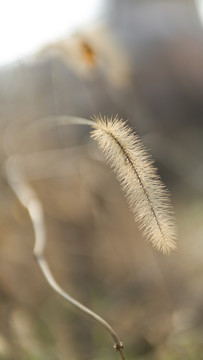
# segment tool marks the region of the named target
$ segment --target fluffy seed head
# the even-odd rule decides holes
[[[111,167],[114,171],[126,197],[130,207],[144,234],[147,240],[151,242],[154,247],[164,253],[170,253],[170,251],[176,248],[176,227],[174,223],[173,214],[166,189],[157,174],[152,161],[138,136],[134,134],[128,125],[117,117],[108,119],[110,118],[95,117],[91,137],[95,139]]]

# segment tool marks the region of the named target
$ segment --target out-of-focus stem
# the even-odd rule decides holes
[[[10,186],[13,190],[19,200],[22,204],[27,210],[31,219],[34,232],[35,238],[34,250],[33,250],[35,258],[45,278],[50,286],[60,295],[64,298],[75,307],[87,315],[105,328],[109,333],[112,337],[115,343],[114,347],[120,354],[122,360],[126,360],[123,351],[123,346],[116,333],[110,325],[101,317],[82,304],[72,297],[60,287],[54,278],[47,262],[44,256],[44,252],[46,244],[46,231],[44,217],[44,213],[42,205],[37,195],[25,179],[20,169],[17,165],[17,156],[8,159],[5,168],[8,182]]]

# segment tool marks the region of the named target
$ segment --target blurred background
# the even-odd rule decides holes
[[[16,154],[21,154],[21,166],[28,182],[34,188],[43,204],[48,238],[46,255],[55,276],[61,286],[80,301],[105,318],[115,329],[124,343],[128,360],[191,360],[202,359],[203,343],[203,160],[203,1],[181,0],[139,0],[51,1],[14,1],[1,2],[0,29],[0,158],[1,162],[0,227],[0,359],[59,360],[91,360],[118,359],[119,355],[112,349],[112,342],[105,330],[76,311],[49,288],[32,255],[34,239],[32,225],[27,212],[21,205],[8,185],[4,169],[5,160]],[[86,118],[99,113],[109,116],[118,115],[128,121],[141,137],[153,156],[160,175],[170,191],[178,228],[178,250],[170,256],[159,254],[146,243],[131,214],[118,184],[90,137],[88,127],[76,126],[40,128],[40,121],[47,116],[73,115]],[[31,131],[25,131],[30,124],[35,124]]]

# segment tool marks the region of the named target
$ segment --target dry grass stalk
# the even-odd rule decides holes
[[[89,125],[94,129],[91,136],[98,141],[99,146],[104,153],[112,168],[115,172],[129,203],[130,207],[144,232],[145,236],[152,244],[156,248],[167,254],[176,247],[175,241],[176,236],[171,207],[168,199],[168,195],[153,166],[150,158],[137,135],[134,135],[129,127],[121,120],[117,118],[113,119],[95,117],[94,121],[78,118],[62,116],[56,119],[51,117],[39,122],[43,128],[52,125],[68,125],[72,124]],[[119,353],[122,360],[126,360],[123,350],[123,346],[116,333],[105,320],[73,298],[59,286],[54,278],[47,262],[44,256],[44,251],[46,244],[46,232],[43,208],[40,200],[35,192],[26,180],[18,165],[18,157],[21,155],[12,156],[7,160],[5,168],[8,182],[18,198],[27,210],[30,216],[34,230],[35,238],[34,254],[37,262],[46,280],[53,289],[70,303],[104,327],[110,334],[115,342],[115,348]]]
[[[44,254],[47,240],[46,230],[43,207],[40,200],[35,192],[26,180],[18,164],[18,156],[13,156],[8,159],[5,165],[5,169],[7,177],[7,181],[21,203],[27,210],[31,219],[35,237],[35,241],[33,253],[36,260],[47,282],[57,294],[58,294],[83,313],[88,316],[106,329],[113,339],[115,343],[114,346],[115,350],[119,352],[121,359],[125,360],[125,357],[123,349],[123,345],[114,329],[101,317],[75,299],[62,289],[55,279],[49,266]]]

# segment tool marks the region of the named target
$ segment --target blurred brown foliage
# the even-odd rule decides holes
[[[127,359],[148,359],[161,360],[200,359],[203,346],[201,333],[203,325],[202,289],[203,265],[203,228],[202,224],[203,208],[203,144],[202,139],[203,91],[202,64],[203,54],[202,33],[193,1],[124,1],[111,2],[106,12],[108,27],[92,27],[66,40],[71,58],[63,51],[53,52],[53,44],[34,57],[0,69],[0,158],[2,163],[0,202],[1,233],[0,250],[0,359],[85,359],[117,359],[108,337],[102,329],[76,312],[48,288],[34,260],[32,254],[34,236],[29,217],[17,200],[7,184],[4,172],[4,162],[9,155],[21,152],[24,172],[41,199],[45,210],[48,236],[47,256],[56,278],[64,289],[102,316],[116,329],[125,344]],[[55,116],[65,114],[86,117],[99,112],[109,116],[117,114],[124,118],[128,118],[156,159],[160,174],[171,192],[179,229],[178,251],[169,257],[158,254],[144,241],[129,211],[118,184],[90,139],[87,130],[81,127],[58,127],[25,135],[24,130],[27,125],[49,115]]]

